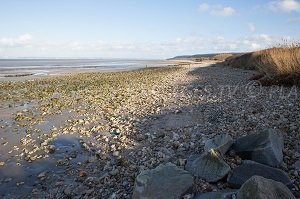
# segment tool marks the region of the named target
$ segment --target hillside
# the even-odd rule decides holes
[[[168,59],[169,60],[181,60],[192,59],[207,58],[212,58],[222,54],[226,54],[224,53],[212,53],[210,54],[203,54],[187,55],[178,56]],[[227,54],[238,55],[242,53],[240,53],[225,53]]]
[[[300,46],[293,46],[291,47],[282,47],[272,48],[236,56],[227,59],[223,64],[224,65],[242,69],[257,70],[259,74],[252,78],[254,80],[258,80],[264,85],[285,85],[289,86],[296,85],[300,85]]]

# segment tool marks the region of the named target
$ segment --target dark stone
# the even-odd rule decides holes
[[[292,182],[287,174],[283,171],[279,169],[274,168],[252,161],[243,161],[243,164],[237,167],[230,172],[228,176],[227,181],[230,186],[234,188],[239,188],[249,179],[253,176],[258,175],[256,176],[261,176],[265,178],[274,180],[282,183],[286,185],[287,186],[291,186]]]
[[[264,178],[260,176],[254,176],[247,181],[246,181],[238,192],[237,197],[237,199],[296,199],[295,197],[287,187],[283,184],[279,182],[269,179]]]
[[[283,160],[283,152],[282,154],[283,146],[283,137],[279,130],[272,129],[268,129],[260,133],[253,134],[239,138],[233,145],[233,148],[238,155],[243,159],[253,160],[254,161],[274,167],[280,166]]]
[[[187,171],[180,169],[173,164],[169,163],[168,164],[159,166],[152,170],[145,171],[138,175],[136,179],[135,184],[134,190],[132,198],[135,199],[156,199],[158,198],[163,199],[167,199],[171,198],[178,199],[190,189],[192,188],[193,184],[193,178]]]
[[[218,135],[213,138],[206,141],[205,142],[204,150],[207,151],[211,150],[209,149],[214,149],[218,150],[223,156],[226,153],[233,143],[233,140],[231,136],[228,133],[224,134]]]
[[[194,176],[200,177],[204,179],[209,182],[216,182],[221,179],[225,177],[229,172],[231,169],[229,165],[224,161],[218,152],[214,150],[211,150],[199,156],[191,156],[188,160],[186,166],[186,170],[188,171]]]

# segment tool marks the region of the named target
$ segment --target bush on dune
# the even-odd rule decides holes
[[[296,45],[287,46],[272,48],[268,49],[245,54],[227,59],[223,64],[230,66],[245,69],[256,70],[260,73],[250,79],[261,81],[260,82],[264,85],[284,85],[289,86],[296,85],[300,85],[300,47],[297,43]]]

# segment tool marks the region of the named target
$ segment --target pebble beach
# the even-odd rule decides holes
[[[156,67],[122,72],[92,73],[84,73],[37,79],[32,81],[0,82],[0,188],[0,198],[132,198],[135,180],[142,171],[153,169],[159,165],[170,162],[183,169],[189,156],[202,153],[204,149],[204,141],[222,133],[227,133],[235,139],[239,137],[257,132],[265,128],[279,129],[284,135],[284,161],[280,168],[288,174],[293,183],[291,189],[295,194],[300,192],[300,173],[299,169],[300,149],[300,97],[300,89],[296,87],[281,87],[277,86],[265,87],[248,79],[256,72],[215,65],[213,61],[172,67]],[[209,192],[228,188],[227,182],[210,183],[200,178],[194,178],[194,192]],[[241,164],[241,158],[234,154],[227,154],[224,159],[232,169]]]

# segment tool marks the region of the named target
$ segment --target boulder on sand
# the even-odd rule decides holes
[[[287,174],[283,171],[279,169],[277,169],[252,161],[243,161],[243,164],[237,167],[230,172],[228,176],[227,181],[230,186],[234,188],[239,188],[249,179],[253,176],[261,176],[265,178],[274,180],[282,183],[288,186],[292,185],[292,182]]]
[[[204,144],[205,144],[204,149],[206,151],[210,151],[208,150],[213,149],[218,150],[223,156],[226,153],[233,143],[233,140],[231,136],[227,133],[219,135],[218,135],[211,139],[207,140],[206,140]]]
[[[174,199],[178,199],[190,189],[192,188],[193,184],[193,178],[187,171],[180,169],[175,165],[171,163],[167,163],[169,164],[159,166],[152,170],[145,171],[138,175],[135,182],[134,192],[132,198],[135,199],[170,199],[170,198]]]
[[[255,161],[264,164],[274,167],[280,166],[283,160],[283,152],[282,154],[283,146],[283,136],[279,130],[272,129],[268,129],[259,133],[253,134],[239,138],[233,145],[234,150],[241,158]]]
[[[209,182],[216,182],[221,179],[225,177],[229,172],[231,169],[229,165],[224,161],[218,152],[213,149],[211,149],[211,150],[199,156],[193,156],[188,159],[186,166],[186,170],[188,171],[194,176],[200,177],[204,179]]]
[[[247,181],[246,181],[238,192],[237,197],[237,199],[296,199],[295,197],[285,185],[279,182],[269,179],[264,178],[260,176],[254,176]]]

